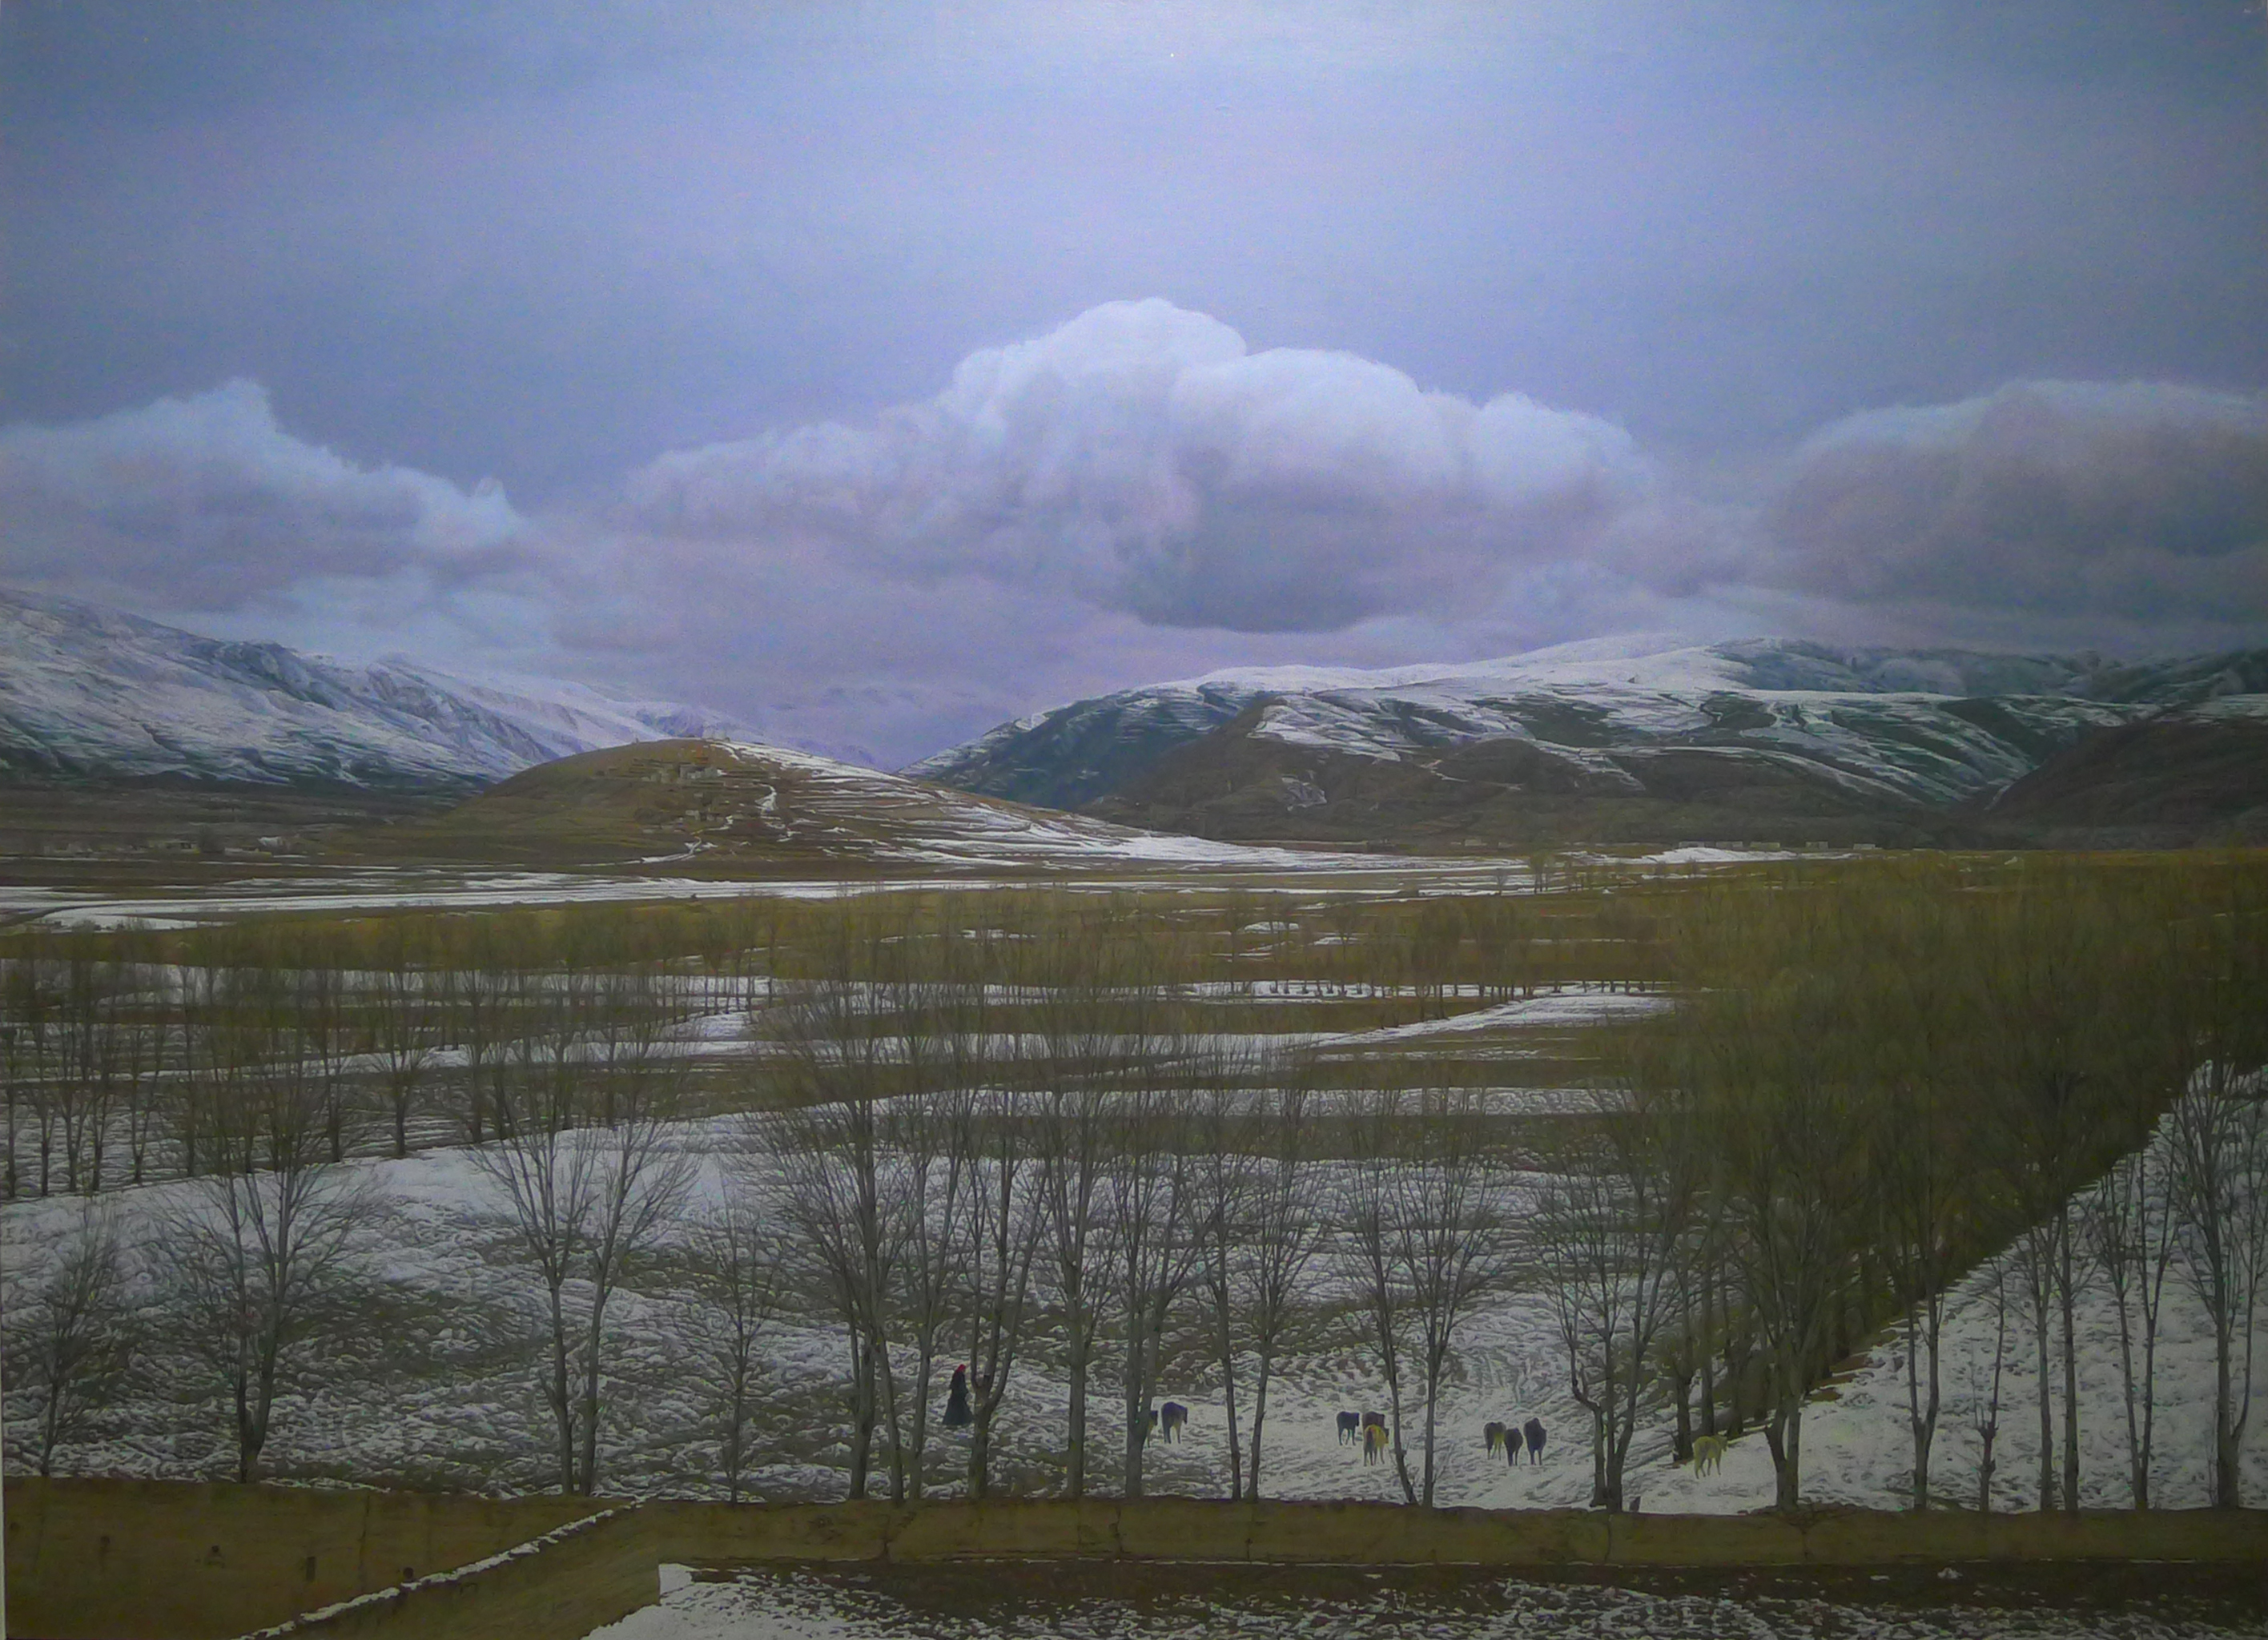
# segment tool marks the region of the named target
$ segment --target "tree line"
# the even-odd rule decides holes
[[[50,962],[48,997],[99,997],[105,965],[149,1049],[188,1191],[143,1239],[97,1200],[11,1313],[10,1366],[44,1468],[152,1348],[225,1408],[239,1475],[255,1474],[284,1387],[348,1307],[376,1212],[341,1088],[394,1086],[380,1016],[394,998],[453,1050],[447,1117],[512,1244],[555,1485],[595,1490],[615,1386],[619,1295],[664,1254],[688,1274],[674,1326],[711,1409],[709,1484],[741,1495],[766,1388],[766,1328],[823,1317],[840,1338],[844,1469],[852,1496],[994,1489],[1001,1409],[1035,1368],[1067,1386],[1061,1489],[1143,1491],[1160,1383],[1204,1381],[1227,1412],[1229,1495],[1260,1496],[1269,1394],[1286,1358],[1322,1337],[1359,1356],[1390,1407],[1395,1483],[1410,1503],[1434,1501],[1441,1401],[1471,1316],[1515,1287],[1548,1299],[1572,1394],[1591,1419],[1594,1503],[1620,1509],[1635,1438],[1666,1421],[1680,1459],[1697,1436],[1761,1428],[1786,1505],[1801,1497],[1803,1405],[1827,1372],[1888,1327],[1904,1362],[1917,1507],[1935,1501],[1947,1298],[1964,1280],[1997,1297],[2002,1350],[2020,1327],[2036,1352],[2043,1507],[2077,1505],[2076,1305],[2092,1289],[2117,1305],[2134,1504],[2147,1506],[2158,1323],[2169,1280],[2195,1292],[2215,1336],[2215,1501],[2235,1504],[2259,1289],[2268,1258],[2268,1136],[2260,1088],[2267,898],[2258,872],[2043,861],[1877,863],[1664,887],[1625,881],[1584,922],[1649,953],[1678,1006],[1602,1034],[1587,1110],[1538,1136],[1447,1073],[1350,1095],[1326,1088],[1311,1058],[1228,1042],[1192,1019],[1182,989],[1283,930],[1243,907],[1187,920],[1096,900],[1005,927],[965,904],[882,896],[796,914],[698,970],[708,996],[749,1010],[748,1046],[723,1067],[739,1115],[688,1140],[693,1070],[671,956],[608,950],[549,964],[309,966],[304,954],[195,968],[222,1002],[183,982],[179,946],[15,958],[8,977]],[[144,1155],[95,1160],[92,1119],[48,1095],[53,1140],[20,1158],[66,1189],[144,1173]],[[1984,1451],[1976,1497],[1990,1506],[2002,1350],[1968,1402]],[[968,1433],[944,1460],[936,1425],[944,1363],[968,1364]],[[45,1065],[142,1062],[55,1023],[37,1047]],[[127,1294],[137,1258],[161,1294],[138,1338]],[[1487,910],[1454,923],[1456,964],[1479,961]],[[325,1046],[327,1008],[372,1033]],[[1333,907],[1292,923],[1329,938]]]
[[[1915,1508],[1951,1495],[1933,1484],[1933,1452],[1945,1412],[1947,1302],[1966,1278],[1992,1296],[2000,1342],[1970,1408],[1981,1453],[1974,1498],[1990,1507],[2012,1318],[2033,1346],[2040,1508],[2080,1506],[2079,1305],[2091,1292],[2109,1298],[2119,1329],[2132,1504],[2148,1507],[2159,1324],[2169,1279],[2185,1284],[2211,1323],[2215,1352],[2213,1499],[2235,1507],[2268,1246],[2268,895],[2261,871],[2040,857],[1984,870],[1958,859],[1877,863],[1817,876],[1802,893],[1731,882],[1691,895],[1664,929],[1679,1006],[1616,1031],[1592,1118],[1569,1135],[1543,1210],[1543,1279],[1556,1303],[1574,1393],[1594,1422],[1597,1501],[1617,1507],[1631,1435],[1655,1406],[1666,1404],[1681,1460],[1696,1436],[1762,1426],[1783,1507],[1800,1498],[1804,1406],[1814,1389],[1866,1341],[1888,1328],[1903,1361]]]

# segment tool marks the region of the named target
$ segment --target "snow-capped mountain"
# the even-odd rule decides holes
[[[76,600],[0,590],[0,775],[77,777],[161,776],[267,783],[312,782],[371,787],[488,783],[535,764],[597,747],[679,736],[747,733],[732,719],[696,707],[615,695],[584,685],[544,680],[461,678],[401,658],[359,666],[304,653],[276,643],[220,641]]]
[[[2106,731],[2204,711],[2254,724],[2268,720],[2268,650],[2130,665],[2092,655],[2007,655],[1947,650],[1850,650],[1771,638],[1697,646],[1680,639],[1641,636],[1587,641],[1485,662],[1371,672],[1304,667],[1238,669],[1079,702],[1004,726],[904,771],[974,792],[1219,836],[1405,837],[1428,830],[1487,836],[1594,827],[1637,835],[1881,835],[1881,826],[1985,800],[2051,759]]]

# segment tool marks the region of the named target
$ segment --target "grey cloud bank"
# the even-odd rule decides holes
[[[188,398],[170,398],[69,426],[0,428],[0,505],[7,518],[4,562],[11,578],[133,602],[156,601],[174,610],[229,611],[320,577],[383,577],[413,570],[459,584],[509,568],[527,526],[492,482],[467,492],[431,474],[393,465],[364,468],[283,430],[259,385],[240,379]]]
[[[1972,401],[1866,413],[1825,427],[1755,474],[1747,495],[1702,498],[1611,422],[1506,392],[1476,404],[1344,351],[1248,349],[1221,321],[1155,298],[1101,305],[1034,339],[967,355],[942,392],[855,424],[827,421],[658,456],[585,504],[524,518],[494,484],[467,489],[402,467],[360,467],[278,426],[261,392],[247,382],[63,427],[0,430],[0,484],[12,511],[1,570],[11,581],[180,615],[239,611],[399,631],[403,583],[457,636],[503,630],[524,647],[499,658],[585,675],[625,675],[747,714],[779,735],[895,763],[1059,697],[1241,661],[1453,659],[1643,624],[1724,636],[1765,628],[1833,635],[2022,632],[2130,648],[2268,638],[2268,401],[2160,384],[2014,383]]]
[[[1771,508],[1771,533],[1792,584],[1831,596],[1870,603],[1925,598],[2023,613],[2268,621],[2268,400],[2157,384],[2043,382],[2013,384],[1986,396],[1946,406],[1867,413],[1827,428],[1796,452],[1793,475]]]
[[[223,635],[575,675],[710,702],[782,735],[900,761],[1060,699],[1236,664],[1453,661],[1623,629],[2148,651],[2262,639],[2261,394],[2268,389],[2268,28],[2260,11],[2215,0],[1679,4],[1033,0],[791,6],[401,0],[386,6],[22,0],[0,18],[0,579],[109,600]]]

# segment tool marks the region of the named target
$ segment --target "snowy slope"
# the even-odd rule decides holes
[[[483,680],[459,677],[400,658],[357,666],[268,643],[217,641],[90,604],[0,590],[0,774],[191,777],[270,783],[311,780],[371,786],[493,781],[534,764],[593,748],[652,739],[740,732],[733,720],[694,707],[612,695],[581,684],[522,679]]]
[[[1669,637],[1638,636],[1587,641],[1489,661],[1376,671],[1304,667],[1235,669],[1079,702],[1008,724],[915,765],[905,772],[976,792],[1071,808],[1124,791],[1171,752],[1207,738],[1256,708],[1249,739],[1388,763],[1489,739],[1527,740],[1607,783],[1644,789],[1648,756],[1690,748],[1787,761],[1856,797],[1940,807],[1997,790],[2096,731],[2211,703],[2220,713],[2268,715],[2268,651],[2131,666],[2093,656],[1995,655],[1948,650],[1841,650],[1792,640],[1746,640],[1703,647]]]

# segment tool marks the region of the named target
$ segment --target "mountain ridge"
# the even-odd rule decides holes
[[[275,643],[212,638],[82,600],[0,588],[0,776],[65,781],[171,779],[268,786],[308,783],[375,790],[482,786],[544,761],[608,746],[674,737],[754,734],[725,714],[552,680],[465,677],[398,656],[367,664],[341,661]]]
[[[2268,720],[2268,649],[2126,662],[2095,654],[2020,654],[1942,648],[1840,648],[1804,640],[1746,639],[1705,646],[1658,635],[1629,635],[1480,662],[1364,671],[1306,667],[1236,669],[1094,697],[1018,720],[907,768],[909,775],[993,797],[1227,840],[1522,844],[1583,841],[1931,841],[1990,832],[1989,801],[2038,768],[2103,732],[2215,706],[2226,718]],[[2194,817],[2213,808],[2194,778],[2186,811]],[[2195,739],[2162,741],[2183,757]]]

